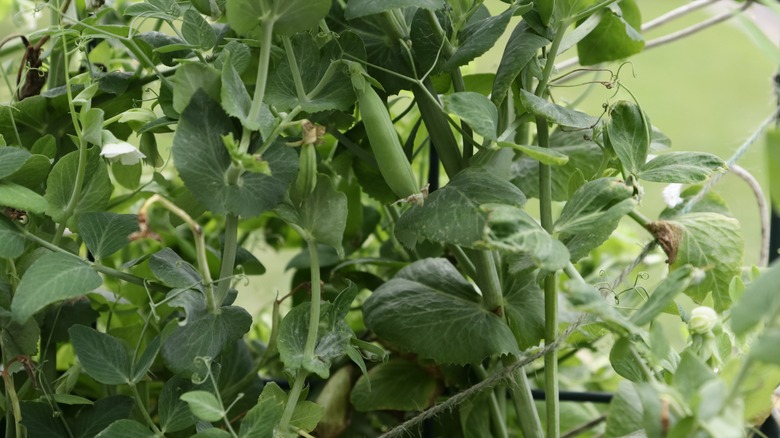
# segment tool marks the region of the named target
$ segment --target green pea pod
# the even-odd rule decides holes
[[[300,151],[299,160],[299,171],[295,182],[291,190],[291,198],[297,205],[315,190],[317,181],[317,158],[314,144],[303,144]]]
[[[381,175],[392,191],[402,199],[408,199],[413,202],[419,196],[421,191],[413,172],[411,165],[406,156],[385,104],[371,85],[367,82],[361,67],[350,63],[353,87],[357,95],[360,112],[370,145],[377,162]]]

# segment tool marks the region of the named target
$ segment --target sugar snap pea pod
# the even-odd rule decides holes
[[[406,157],[389,113],[383,101],[367,80],[362,66],[356,63],[349,63],[352,84],[358,99],[359,109],[370,145],[377,162],[381,175],[392,191],[402,199],[407,199],[412,202],[420,202],[422,197],[420,187],[417,182],[410,163]]]
[[[292,200],[296,203],[300,203],[315,190],[317,181],[317,158],[314,144],[302,144],[299,157],[299,172],[290,193]]]

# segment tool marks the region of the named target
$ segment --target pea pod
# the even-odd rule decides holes
[[[317,158],[314,144],[302,144],[299,159],[299,171],[295,182],[290,193],[293,201],[299,203],[315,190],[317,181]]]
[[[357,95],[360,112],[370,145],[377,162],[381,175],[392,191],[401,198],[413,201],[422,197],[420,187],[417,182],[410,163],[407,159],[385,104],[371,85],[366,80],[365,73],[359,64],[350,63],[350,70],[353,87]]]

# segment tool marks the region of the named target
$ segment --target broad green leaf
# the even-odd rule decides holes
[[[572,255],[572,261],[578,260],[607,240],[622,218],[636,207],[637,201],[633,196],[633,188],[627,185],[617,178],[600,178],[589,182],[580,187],[566,204],[554,226],[555,232],[559,234],[561,241],[565,243]]]
[[[287,369],[293,372],[303,368],[310,372],[315,373],[324,379],[328,378],[332,361],[344,355],[351,339],[355,335],[344,320],[342,315],[337,315],[337,309],[327,302],[321,303],[320,314],[320,321],[313,358],[307,363],[304,353],[304,348],[306,343],[311,310],[311,304],[307,302],[299,305],[292,309],[284,318],[279,326],[278,348],[281,359]]]
[[[83,295],[99,287],[102,283],[101,276],[85,263],[76,257],[59,253],[47,253],[36,260],[27,270],[19,283],[11,305],[12,316],[16,321],[23,322],[47,305],[59,301]]]
[[[642,326],[654,320],[656,316],[663,312],[673,301],[676,296],[684,291],[690,284],[693,280],[695,271],[693,267],[689,266],[683,266],[678,269],[670,273],[654,290],[645,304],[636,312],[630,318],[631,322],[638,326]]]
[[[183,65],[177,70],[172,79],[174,84],[173,91],[173,106],[176,111],[181,114],[188,105],[195,94],[201,89],[213,100],[219,100],[221,91],[221,76],[219,71],[210,66],[198,63],[188,63]]]
[[[274,430],[281,419],[288,397],[286,393],[275,382],[266,384],[256,405],[248,411],[241,423],[239,438],[269,438],[274,436]],[[291,427],[310,432],[316,427],[323,414],[323,408],[312,402],[299,400],[296,405],[290,423]]]
[[[587,142],[579,135],[579,141],[572,143],[567,142],[562,144],[557,140],[561,137],[557,131],[550,138],[552,146],[550,150],[566,155],[569,159],[565,165],[556,167],[552,173],[552,200],[557,201],[567,201],[571,196],[569,189],[569,182],[575,174],[581,173],[585,180],[591,180],[598,171],[603,151],[594,142]],[[512,162],[512,182],[516,185],[530,198],[539,198],[539,161],[529,157],[524,157]]]
[[[523,153],[529,157],[545,165],[560,166],[565,165],[569,160],[569,156],[551,148],[544,148],[533,145],[523,145],[507,142],[499,142],[499,147],[508,147]]]
[[[340,432],[345,430],[350,426],[353,408],[349,398],[352,391],[353,381],[353,368],[349,366],[343,366],[337,369],[324,385],[315,400],[317,405],[322,407],[322,417],[317,425],[317,434],[322,437],[331,436],[338,436]],[[360,353],[356,354],[362,360]]]
[[[47,201],[44,197],[33,191],[23,186],[9,182],[0,182],[0,206],[10,207],[19,210],[31,213],[42,213],[47,210]]]
[[[333,247],[342,258],[344,254],[342,243],[348,212],[346,195],[335,188],[330,178],[324,174],[317,174],[317,184],[313,193],[306,197],[299,208],[294,207],[286,202],[278,207],[277,212],[283,219],[300,227],[304,232],[306,239],[313,238],[318,242]]]
[[[274,33],[289,35],[315,27],[327,15],[331,5],[330,0],[268,0],[259,2],[252,0],[226,0],[226,13],[229,26],[240,34],[260,35],[258,31],[261,25],[272,25]]]
[[[21,168],[31,155],[26,149],[4,146],[6,147],[0,147],[0,179],[3,179],[10,175],[11,175]]]
[[[97,438],[155,438],[157,435],[146,426],[134,420],[126,419],[122,419],[115,422],[95,436]]]
[[[83,127],[82,136],[86,141],[100,147],[103,144],[102,139],[102,134],[104,119],[104,111],[99,108],[92,108],[81,115],[81,122]]]
[[[639,31],[642,23],[641,14],[638,6],[634,0],[623,0],[618,3],[609,6],[601,11],[601,20],[594,30],[578,43],[578,51],[580,64],[585,66],[598,64],[604,62],[622,60],[642,51],[645,43]]]
[[[714,171],[725,169],[727,165],[723,160],[713,154],[694,152],[671,152],[656,157],[643,165],[637,174],[638,178],[648,181],[667,183],[691,184],[705,181]]]
[[[27,159],[27,160],[20,169],[4,179],[4,181],[17,184],[33,190],[39,189],[46,180],[48,176],[51,165],[50,159],[44,155],[34,154]]]
[[[503,34],[515,11],[515,7],[510,7],[501,14],[474,22],[467,25],[458,36],[459,45],[455,51],[450,57],[445,64],[444,69],[448,71],[467,64],[493,47],[497,41]]]
[[[458,92],[451,94],[443,95],[442,100],[445,111],[455,115],[465,122],[478,134],[486,139],[494,141],[497,141],[498,112],[497,108],[488,98],[481,94],[467,91],[468,92]]]
[[[491,355],[516,354],[520,351],[511,331],[500,317],[480,306],[481,297],[474,289],[446,259],[424,259],[413,263],[400,271],[392,279],[376,289],[363,305],[364,319],[367,327],[382,338],[425,359],[432,359],[438,363],[463,365],[480,362]]]
[[[189,377],[195,374],[203,374],[203,362],[196,361],[196,357],[217,357],[221,351],[243,336],[250,328],[252,320],[251,316],[241,307],[221,307],[221,312],[217,314],[207,313],[194,318],[189,318],[185,325],[180,325],[175,321],[169,324],[170,330],[166,329],[167,337],[163,339],[162,356],[168,368],[177,375]]]
[[[633,343],[626,338],[620,337],[614,344],[610,352],[609,358],[612,366],[616,373],[629,380],[635,382],[645,381],[647,378],[642,370],[642,366],[639,362],[639,356],[632,353]]]
[[[511,253],[522,254],[527,254],[537,266],[547,270],[553,271],[561,269],[566,266],[570,258],[569,252],[564,244],[554,238],[537,223],[533,218],[520,208],[512,206],[493,204],[484,204],[481,209],[488,214],[482,240],[477,246],[490,249],[495,249]]]
[[[38,154],[46,156],[47,158],[54,159],[56,155],[57,151],[57,144],[54,136],[50,134],[46,134],[35,141],[35,142],[29,151],[33,154]]]
[[[250,171],[242,175],[236,185],[228,184],[226,173],[233,162],[223,142],[222,136],[232,132],[233,124],[219,104],[199,90],[193,97],[180,119],[178,128],[174,137],[172,147],[174,162],[185,185],[198,201],[217,214],[233,212],[245,217],[253,217],[273,208],[281,202],[289,182],[294,179],[298,162],[292,149],[284,146],[273,146],[261,157],[269,162],[272,176]],[[262,140],[258,138],[250,146],[250,151]]]
[[[73,325],[68,331],[77,356],[81,365],[89,376],[101,383],[108,385],[118,385],[131,383],[131,360],[125,347],[120,340],[107,334],[99,332],[89,327],[82,325]]]
[[[115,162],[111,163],[111,172],[117,183],[123,187],[131,190],[135,190],[139,187],[141,178],[143,171],[143,166],[141,160],[131,165],[124,165],[120,160]]]
[[[749,372],[744,378],[740,387],[740,394],[744,404],[744,419],[752,424],[758,424],[764,421],[770,414],[774,403],[768,403],[767,400],[772,400],[773,394],[777,386],[776,382],[780,381],[780,367],[774,364],[757,361],[753,361]],[[737,356],[730,359],[719,371],[719,377],[728,382],[733,382],[740,371],[745,360],[744,356]],[[770,351],[776,351],[776,347],[772,347]]]
[[[193,9],[188,9],[184,14],[181,32],[184,39],[190,44],[205,51],[213,48],[216,42],[216,33],[202,15]]]
[[[222,419],[226,413],[222,408],[215,395],[207,391],[198,390],[185,393],[180,396],[182,400],[188,403],[190,409],[195,416],[202,420],[210,422],[216,422]]]
[[[70,394],[58,394],[56,393],[52,395],[54,400],[59,404],[70,405],[91,405],[95,403],[93,401],[83,397]]]
[[[702,385],[712,379],[717,377],[710,367],[694,354],[687,349],[680,354],[680,361],[672,377],[672,384],[682,395],[686,400],[693,400]]]
[[[767,271],[750,283],[740,299],[731,310],[731,327],[736,335],[743,335],[763,320],[773,321],[780,311],[780,294],[776,294],[776,287],[780,282],[780,262],[774,262]]]
[[[502,281],[504,300],[504,310],[507,322],[521,350],[525,350],[535,346],[544,338],[544,295],[538,284],[536,277],[536,271],[527,271],[518,273],[505,273]]]
[[[5,215],[0,215],[0,258],[7,258],[12,259],[20,256],[24,252],[25,242],[25,238],[19,231],[16,225],[6,218]]]
[[[101,431],[117,420],[129,418],[134,405],[132,398],[126,396],[118,395],[101,398],[91,405],[83,406],[71,419],[70,424],[70,428],[74,437],[90,437],[94,436]]]
[[[389,362],[377,365],[369,371],[368,375],[360,377],[351,392],[350,399],[355,409],[362,412],[391,410],[398,411],[421,411],[431,406],[434,402],[440,390],[438,382],[429,370],[416,363],[401,359],[394,359]]]
[[[641,430],[643,426],[643,421],[644,411],[641,399],[635,384],[627,381],[621,381],[618,386],[618,389],[609,405],[605,436],[616,437],[627,437]]]
[[[79,215],[84,213],[105,210],[113,189],[108,173],[107,166],[99,155],[99,149],[94,147],[89,149],[85,174],[80,197],[73,216],[68,220],[68,227],[73,231],[77,230],[76,221]],[[79,152],[75,151],[66,155],[56,162],[47,179],[45,198],[48,202],[46,213],[56,222],[62,222],[65,218],[65,210],[71,198],[76,181],[79,157]]]
[[[351,0],[347,5],[345,13],[345,17],[350,20],[368,15],[377,14],[394,9],[413,7],[435,10],[442,8],[445,4],[445,0]]]
[[[513,185],[482,168],[468,168],[458,174],[444,187],[432,193],[422,207],[414,206],[405,212],[396,225],[395,232],[399,240],[409,248],[413,248],[419,240],[425,239],[442,243],[450,243],[469,247],[473,247],[483,239],[489,213],[480,207],[484,204],[505,204],[520,207],[525,201],[525,196]]]
[[[651,137],[651,126],[646,116],[638,105],[632,102],[620,101],[611,106],[609,120],[605,122],[604,139],[606,146],[615,153],[627,172],[636,175],[645,164]]]
[[[151,256],[149,262],[150,268],[156,277],[166,285],[177,288],[195,288],[202,289],[202,279],[199,273],[192,265],[185,261],[169,247],[166,247]]]
[[[177,377],[173,377],[164,384],[158,400],[158,409],[160,420],[160,426],[163,432],[171,433],[185,429],[197,423],[198,419],[194,416],[187,403],[180,399],[180,396],[193,386],[189,378],[185,379]]]
[[[134,53],[140,50],[147,59],[151,59],[155,63],[163,63],[164,65],[172,67],[179,64],[176,60],[191,57],[192,53],[191,47],[181,39],[162,32],[154,31],[151,31],[135,34],[131,41],[135,44],[128,44],[129,40],[125,42],[129,50]]]
[[[38,343],[41,332],[37,322],[33,318],[21,324],[13,320],[10,312],[4,308],[0,306],[0,340],[3,346],[3,353],[12,358],[19,356],[32,356],[38,352]],[[7,298],[10,299],[10,290]]]
[[[80,216],[77,222],[80,234],[91,253],[96,260],[100,260],[113,254],[129,244],[129,235],[139,230],[137,215],[127,214],[119,214],[108,212],[96,212],[94,213],[86,213]]]
[[[536,96],[524,90],[520,90],[519,98],[525,110],[536,116],[544,118],[550,122],[566,127],[582,129],[590,129],[598,123],[598,118],[589,115],[578,111],[568,109]]]
[[[440,37],[439,28],[434,26],[433,22],[429,18],[429,11],[421,8],[416,10],[409,27],[409,36],[411,45],[414,49],[414,61],[418,72],[429,72],[434,77],[442,72],[442,68],[446,60],[446,53]],[[451,24],[448,16],[442,9],[435,13],[440,26],[447,34],[451,34]],[[440,92],[445,92],[450,88],[451,77],[443,77],[446,89],[436,89]]]
[[[505,97],[515,79],[520,73],[527,63],[532,60],[540,49],[551,43],[550,41],[543,37],[536,34],[529,30],[527,23],[521,21],[514,29],[508,40],[498,67],[492,89],[491,98],[496,105],[500,105]]]
[[[461,430],[464,437],[487,438],[491,438],[491,416],[490,412],[491,406],[491,394],[485,391],[466,400],[458,406],[458,417],[460,421]]]
[[[288,57],[284,57],[270,72],[266,92],[266,103],[285,111],[300,106],[303,112],[313,113],[332,110],[346,111],[355,104],[355,96],[352,85],[342,64],[338,62],[344,52],[360,58],[366,57],[363,42],[357,34],[348,31],[340,33],[337,40],[332,40],[320,48],[313,36],[308,33],[297,34],[290,40],[305,95],[303,99],[298,95],[293,74]]]
[[[554,0],[553,16],[552,17],[554,23],[563,24],[567,25],[581,18],[596,9],[600,3],[604,3],[604,0]]]
[[[750,352],[750,356],[755,359],[768,364],[780,365],[780,353],[778,352],[776,347],[780,341],[780,328],[772,327],[761,333],[751,345]]]
[[[233,436],[227,431],[219,428],[211,427],[191,436],[191,438],[230,438]]]
[[[667,207],[660,213],[659,218],[663,220],[672,219],[681,215],[683,209],[690,209],[686,213],[703,212],[717,213],[729,217],[733,216],[728,207],[724,198],[714,191],[709,191],[691,207],[687,206],[691,199],[697,196],[699,192],[703,189],[704,185],[700,184],[684,188],[680,194],[681,203],[674,207]]]
[[[742,265],[744,244],[738,220],[716,213],[692,213],[670,220],[650,223],[653,231],[667,255],[671,271],[689,264],[704,270],[705,276],[699,283],[692,285],[684,292],[699,304],[706,299],[708,295],[712,295],[715,310],[721,312],[731,307],[731,298],[729,294],[729,285],[733,277],[739,274]]]
[[[275,123],[275,119],[267,105],[263,104],[259,116],[250,120],[249,116],[251,105],[251,98],[232,62],[224,62],[222,69],[221,104],[226,113],[239,119],[245,128],[255,131],[260,131],[262,137],[267,138],[271,133]]]
[[[151,18],[157,18],[168,21],[172,21],[178,18],[181,14],[181,10],[176,1],[174,0],[148,0],[143,2],[133,4],[124,10],[124,15],[129,16],[141,16]]]

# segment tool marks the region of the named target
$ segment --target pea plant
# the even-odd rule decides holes
[[[780,298],[776,292],[780,268],[744,267],[740,225],[716,191],[715,182],[777,117],[773,113],[736,154],[726,160],[707,153],[676,151],[620,79],[633,71],[625,59],[675,38],[644,42],[641,12],[635,0],[525,0],[494,2],[492,12],[479,0],[204,0],[56,1],[17,5],[18,15],[42,11],[52,18],[45,29],[7,37],[0,52],[9,102],[0,108],[0,332],[3,426],[5,437],[172,437],[561,436],[746,437],[771,413],[771,394],[780,379]],[[669,184],[675,200],[655,219],[642,213],[645,182]],[[495,46],[503,34],[509,35],[492,73],[469,74],[468,64]],[[589,114],[561,95],[564,86],[591,93],[604,103],[600,112]],[[272,290],[264,280],[265,266],[284,264],[295,273],[288,290]],[[271,307],[254,316],[234,302],[240,294],[276,297]],[[561,403],[564,392],[606,393],[610,403]],[[259,242],[294,257],[257,258],[252,251]],[[661,21],[675,19],[708,2],[695,2],[667,14]],[[727,14],[697,25],[689,34],[752,6],[748,1]],[[645,234],[629,238],[617,227],[633,220]],[[563,53],[577,50],[576,61],[556,62]],[[679,343],[668,340],[669,332],[684,333]]]

